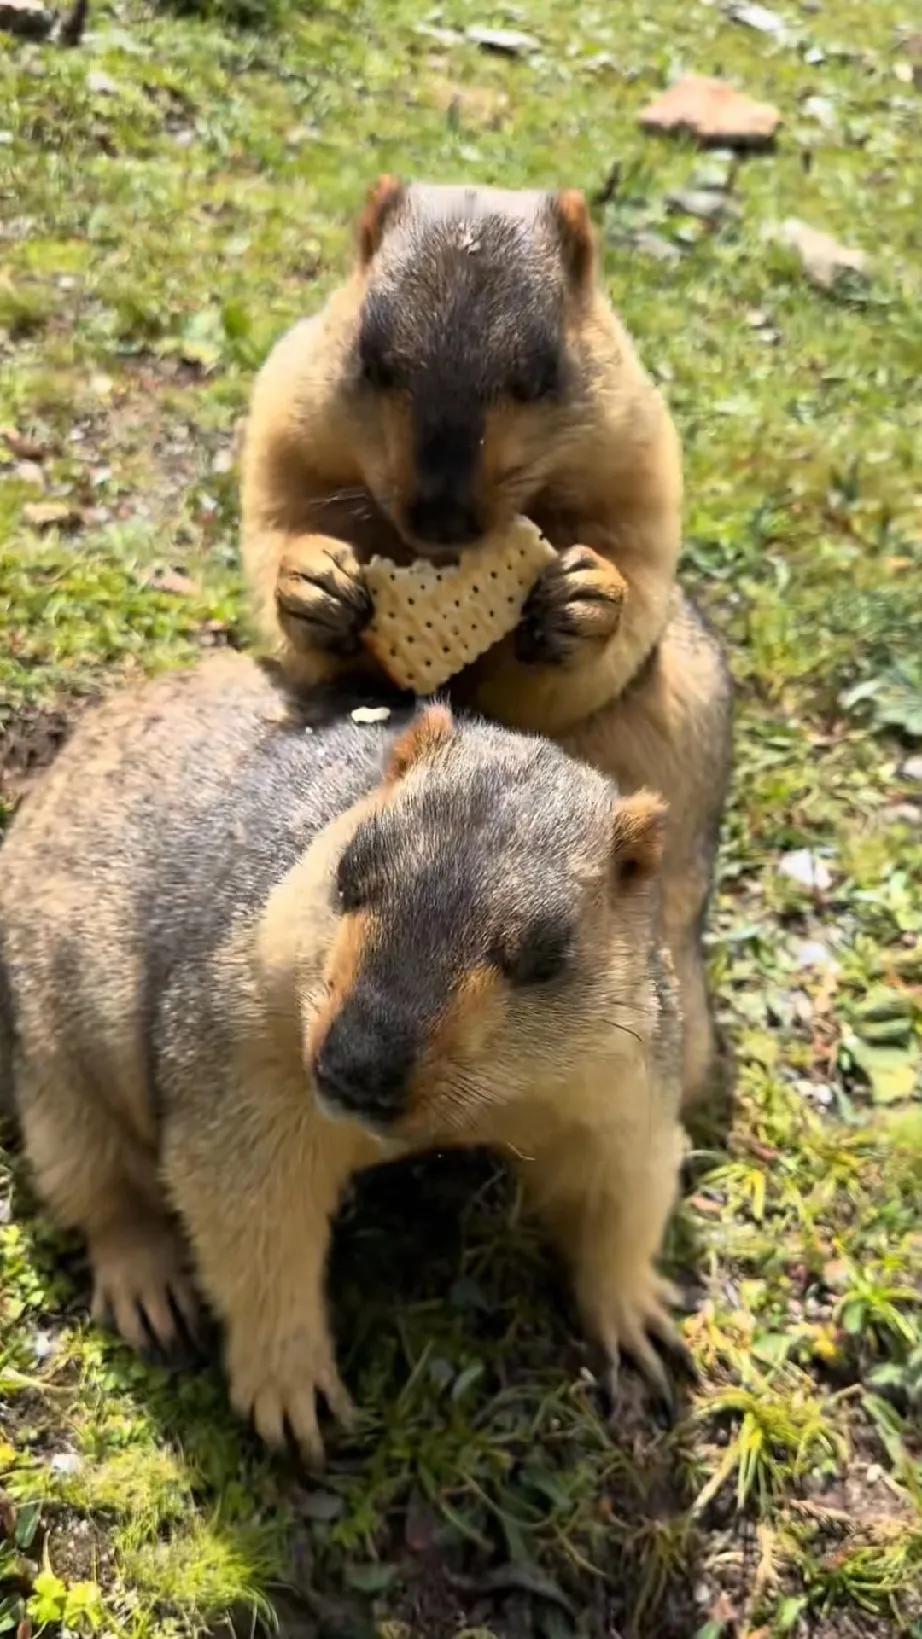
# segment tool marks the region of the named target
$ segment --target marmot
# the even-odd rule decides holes
[[[598,281],[593,230],[583,196],[404,185],[384,177],[368,197],[354,271],[320,311],[279,340],[256,381],[246,434],[243,469],[243,557],[260,631],[296,681],[309,683],[370,665],[359,637],[372,612],[361,565],[377,552],[401,561],[446,557],[524,512],[560,553],[535,586],[517,631],[456,680],[450,695],[506,725],[552,735],[629,789],[647,785],[664,792],[670,807],[664,866],[666,928],[685,1000],[685,1100],[692,1102],[707,1083],[714,1043],[701,950],[701,932],[728,778],[730,689],[720,647],[673,582],[681,541],[681,459],[672,419]]]
[[[667,1379],[649,1337],[675,1341],[655,1260],[675,1195],[681,1151],[679,1017],[669,959],[656,934],[662,803],[647,792],[621,798],[613,784],[548,743],[475,720],[456,722],[444,704],[363,724],[290,694],[269,665],[235,655],[162,677],[91,711],[19,812],[0,855],[0,918],[8,1052],[0,1077],[12,1091],[39,1191],[59,1222],[85,1234],[95,1277],[95,1313],[108,1312],[131,1344],[172,1343],[183,1320],[194,1325],[197,1286],[225,1325],[231,1400],[272,1444],[292,1432],[309,1458],[320,1456],[315,1394],[348,1415],[325,1314],[324,1275],[331,1221],[347,1179],[365,1166],[438,1145],[492,1145],[510,1156],[569,1262],[581,1313],[614,1370],[622,1344],[661,1385]]]

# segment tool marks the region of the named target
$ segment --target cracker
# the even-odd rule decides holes
[[[422,559],[405,568],[377,556],[364,569],[364,578],[374,604],[374,617],[362,636],[367,648],[396,684],[423,696],[432,692],[516,628],[529,593],[543,569],[557,554],[530,519],[518,518],[508,530],[462,552],[456,565],[438,566]]]

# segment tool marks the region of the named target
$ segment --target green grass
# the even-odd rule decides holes
[[[456,30],[487,19],[534,32],[541,51],[514,63],[422,32],[411,0],[307,8],[286,0],[167,7],[97,0],[84,46],[71,52],[5,40],[0,55],[0,419],[33,453],[0,440],[0,742],[10,764],[1,805],[57,714],[126,675],[187,660],[203,646],[245,635],[236,549],[235,433],[255,367],[274,337],[341,276],[360,193],[374,172],[598,189],[617,160],[620,186],[599,215],[609,288],[674,408],[688,455],[687,577],[728,642],[740,690],[736,782],[710,930],[719,1013],[736,1051],[737,1107],[725,1144],[697,1153],[671,1256],[696,1297],[685,1328],[702,1380],[677,1430],[660,1429],[629,1379],[616,1427],[606,1424],[591,1368],[541,1245],[488,1165],[438,1162],[368,1182],[342,1226],[333,1278],[342,1363],[364,1418],[315,1484],[262,1455],[229,1415],[218,1371],[176,1378],[142,1364],[88,1327],[80,1266],[32,1210],[17,1162],[0,1166],[0,1596],[0,1635],[30,1614],[35,1629],[147,1639],[278,1619],[312,1633],[384,1639],[635,1634],[644,1639],[922,1634],[922,1236],[920,785],[901,771],[922,733],[919,502],[922,223],[917,188],[922,92],[907,82],[909,0],[776,1],[796,37],[782,46],[690,0],[543,1],[497,13],[449,0],[426,20]],[[668,210],[667,196],[726,164],[637,130],[637,111],[680,67],[728,74],[785,115],[779,148],[734,172],[735,214],[713,231]],[[871,254],[870,283],[821,296],[769,232],[794,214]],[[831,875],[828,890],[806,890],[777,870],[785,851],[819,849]],[[642,230],[681,247],[678,263],[655,261],[631,241]],[[74,516],[59,526],[35,523],[34,505],[58,502]]]

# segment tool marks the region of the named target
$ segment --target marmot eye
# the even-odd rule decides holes
[[[335,898],[340,908],[346,912],[353,912],[361,908],[366,901],[367,895],[363,888],[361,874],[353,868],[353,863],[346,856],[339,861],[335,882]]]
[[[396,385],[397,379],[395,369],[382,358],[375,356],[370,356],[362,359],[361,370],[361,378],[364,384],[380,391],[391,389]]]
[[[518,403],[536,403],[556,396],[560,387],[560,371],[556,360],[549,359],[512,378],[509,387],[510,396]]]
[[[519,987],[548,983],[560,977],[565,971],[571,959],[573,948],[573,935],[568,927],[552,923],[541,923],[531,927],[514,949],[503,949],[498,954],[498,964],[512,984]]]

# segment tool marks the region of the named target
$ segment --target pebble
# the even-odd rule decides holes
[[[801,886],[823,892],[828,890],[832,882],[832,876],[826,863],[809,849],[799,849],[784,854],[779,861],[778,866],[779,873]]]
[[[794,958],[798,965],[805,968],[838,968],[838,963],[828,948],[820,939],[807,939],[799,942],[794,951]]]
[[[50,1333],[39,1330],[34,1333],[32,1340],[32,1347],[37,1362],[43,1363],[51,1357],[55,1351],[56,1345],[55,1339]]]
[[[789,40],[790,34],[787,24],[781,16],[764,5],[753,3],[744,3],[740,0],[730,5],[728,15],[731,19],[756,31],[773,37],[782,42]]]
[[[837,123],[837,115],[836,106],[831,98],[820,95],[812,95],[806,98],[803,105],[803,113],[827,129],[833,128]]]
[[[64,1476],[72,1476],[80,1472],[83,1466],[83,1458],[74,1452],[61,1452],[55,1454],[51,1457],[50,1464],[52,1471]]]
[[[864,252],[840,243],[831,235],[796,218],[788,218],[774,229],[773,237],[796,252],[809,282],[823,291],[832,290],[840,276],[846,273],[867,278],[869,271],[869,260]]]

